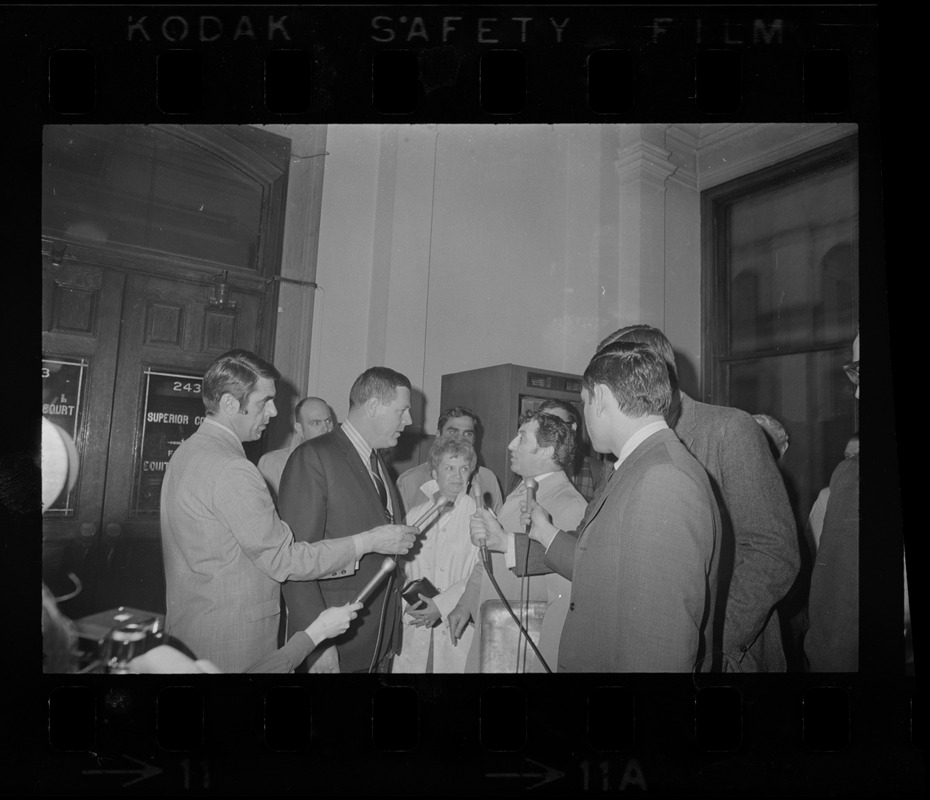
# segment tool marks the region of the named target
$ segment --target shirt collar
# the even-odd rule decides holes
[[[343,431],[352,443],[363,459],[364,463],[368,464],[372,448],[352,424],[347,420],[340,424]]]
[[[623,462],[636,448],[640,444],[652,435],[660,430],[669,428],[667,424],[663,419],[655,422],[648,424],[638,430],[625,442],[617,459],[614,465],[614,470],[618,469]]]
[[[564,474],[564,470],[556,470],[558,471],[553,471],[534,476],[533,479],[539,484],[551,476],[553,476],[561,473]],[[526,479],[521,477],[521,481],[511,492],[512,495],[519,494],[522,496],[526,490],[524,482]]]

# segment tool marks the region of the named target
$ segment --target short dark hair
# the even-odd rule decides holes
[[[548,413],[539,408],[533,411],[524,412],[519,421],[520,426],[531,421],[537,421],[536,441],[539,447],[553,447],[553,460],[563,470],[567,471],[573,466],[576,450],[576,436],[570,425],[559,417]]]
[[[474,422],[477,429],[479,422],[478,416],[471,410],[465,407],[457,406],[445,410],[439,415],[437,431],[441,435],[443,429],[448,422],[452,419],[462,417],[470,417]]]
[[[582,383],[590,395],[597,383],[608,387],[617,401],[620,409],[625,415],[636,418],[650,414],[664,416],[668,411],[671,401],[671,389],[668,367],[661,355],[649,345],[635,342],[616,341],[601,349],[591,360],[584,373]]]
[[[674,392],[678,387],[677,367],[673,349],[668,339],[662,331],[652,326],[645,324],[637,324],[620,328],[608,336],[598,345],[597,352],[618,341],[632,342],[644,344],[654,349],[662,358],[668,367],[670,383]]]
[[[371,397],[377,397],[382,404],[388,404],[393,401],[397,387],[411,388],[411,383],[407,377],[387,367],[371,367],[361,374],[356,380],[351,388],[349,399],[351,409],[364,405]]]
[[[243,407],[260,378],[266,378],[276,381],[280,380],[280,373],[272,364],[254,353],[243,349],[233,349],[217,357],[209,366],[204,376],[202,388],[202,397],[207,413],[216,413],[219,409],[219,403],[223,395],[229,392]]]
[[[576,429],[580,431],[581,427],[581,416],[576,405],[567,401],[556,399],[547,399],[536,410],[542,412],[547,412],[551,409],[557,408],[566,411],[570,416],[574,423]]]
[[[437,469],[443,457],[447,455],[455,457],[459,456],[468,459],[473,470],[477,463],[477,455],[473,446],[469,441],[452,436],[438,436],[433,442],[429,450],[427,461],[431,472]]]

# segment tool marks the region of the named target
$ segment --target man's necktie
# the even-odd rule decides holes
[[[373,448],[370,454],[370,467],[377,490],[383,506],[388,512],[388,504],[386,488],[380,474],[376,451]]]

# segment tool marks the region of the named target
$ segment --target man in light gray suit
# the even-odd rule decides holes
[[[209,660],[225,672],[241,672],[277,648],[281,582],[313,580],[354,563],[367,553],[405,554],[413,544],[416,529],[400,525],[382,525],[343,539],[312,542],[296,542],[289,527],[278,517],[270,494],[258,469],[246,458],[242,442],[258,440],[276,411],[274,401],[277,370],[254,353],[239,349],[224,353],[212,363],[205,374],[202,393],[207,417],[198,430],[180,445],[168,464],[161,493],[161,530],[167,589],[166,630],[203,659]]]

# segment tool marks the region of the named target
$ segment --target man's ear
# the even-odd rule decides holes
[[[606,397],[607,387],[603,384],[595,384],[593,388],[593,405],[596,416],[600,416],[606,411]]]
[[[232,416],[240,412],[240,403],[232,394],[227,392],[222,395],[220,401],[220,409],[229,416]]]
[[[293,428],[296,440],[298,441],[302,440],[303,436],[303,430],[300,423],[296,422],[293,424]]]
[[[365,407],[367,414],[371,417],[377,416],[376,415],[378,408],[382,405],[380,399],[374,395],[365,402]]]
[[[554,446],[550,445],[549,446],[541,447],[538,454],[546,460],[554,460]]]

